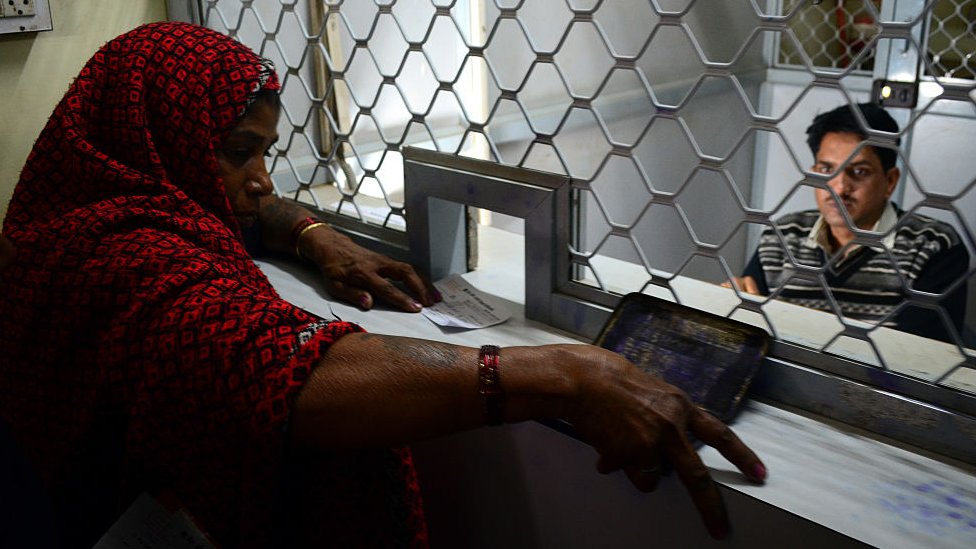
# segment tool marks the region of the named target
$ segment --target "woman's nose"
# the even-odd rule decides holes
[[[246,187],[248,193],[253,195],[266,196],[272,193],[273,187],[270,175],[263,161],[258,168],[253,172],[249,176]]]

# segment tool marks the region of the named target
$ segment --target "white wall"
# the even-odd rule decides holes
[[[22,167],[37,137],[57,103],[83,65],[101,45],[118,35],[144,23],[166,19],[165,0],[50,0],[54,30],[46,32],[0,35],[0,95],[3,99],[3,129],[0,133],[0,217],[4,216]]]

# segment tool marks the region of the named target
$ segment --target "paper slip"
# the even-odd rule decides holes
[[[422,310],[423,314],[434,323],[442,326],[466,328],[481,328],[501,323],[509,318],[510,314],[505,308],[502,300],[478,290],[469,284],[464,278],[457,274],[453,274],[433,284],[441,294],[443,299],[431,307],[427,307]]]

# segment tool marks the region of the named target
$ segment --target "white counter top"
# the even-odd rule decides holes
[[[880,441],[847,426],[826,422],[758,402],[748,402],[733,428],[764,460],[771,476],[764,487],[749,484],[715,451],[706,447],[700,454],[725,489],[736,534],[729,542],[738,546],[765,546],[769,534],[761,525],[770,513],[786,513],[794,521],[809,521],[851,539],[848,544],[858,546],[853,540],[880,547],[921,547],[970,548],[976,546],[976,468]],[[560,483],[535,478],[552,474],[552,467],[536,467],[530,463],[558,447],[560,466],[589,483],[611,490],[607,505],[661,505],[669,497],[676,498],[675,478],[666,478],[659,492],[638,500],[624,478],[606,479],[594,473],[595,453],[577,441],[556,441],[566,437],[537,424],[524,424],[434,441],[421,454],[431,456],[431,447],[446,453],[445,445],[489,444],[496,449],[499,435],[519,449],[512,465],[517,482],[526,484],[531,535],[512,533],[520,546],[557,546],[569,539],[572,546],[590,546],[583,523],[551,511],[553,506],[566,504],[564,495],[558,495]],[[331,301],[321,288],[316,274],[290,263],[258,262],[282,297],[319,316],[357,322],[372,332],[410,336],[470,346],[492,343],[503,346],[581,341],[522,317],[520,268],[489,269],[465,275],[474,286],[507,300],[513,317],[501,325],[474,331],[439,328],[421,315],[379,309],[367,312]],[[689,538],[681,538],[680,545],[708,544],[692,515]],[[451,512],[458,512],[456,501],[482,501],[485,494],[452,495]],[[618,546],[628,546],[626,534],[616,531]],[[633,523],[638,532],[653,516]],[[432,519],[432,539],[438,542],[436,523]],[[757,507],[732,492],[764,504]],[[466,487],[451,484],[450,491],[464,491]],[[449,474],[443,463],[438,465],[439,474]],[[581,498],[602,497],[590,492]],[[468,523],[464,528],[478,530]]]

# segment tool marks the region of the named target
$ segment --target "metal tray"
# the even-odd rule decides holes
[[[640,293],[632,293],[623,297],[596,339],[594,344],[623,355],[643,370],[661,378],[685,391],[695,403],[725,422],[732,420],[769,347],[770,336],[761,328]]]

